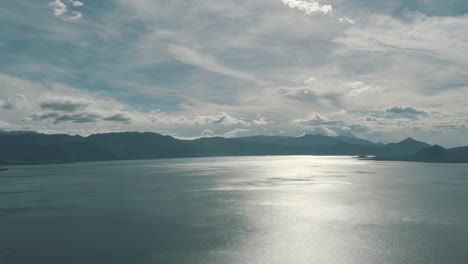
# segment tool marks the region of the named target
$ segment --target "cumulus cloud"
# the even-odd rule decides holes
[[[303,11],[306,15],[310,15],[316,13],[320,13],[327,14],[332,13],[333,9],[331,5],[323,5],[320,3],[316,1],[308,2],[310,1],[296,0],[281,0],[281,2],[291,8],[296,9]]]

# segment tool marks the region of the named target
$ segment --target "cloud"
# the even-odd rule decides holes
[[[359,81],[355,82],[353,82],[345,83],[341,84],[341,87],[349,91],[345,95],[352,96],[356,96],[364,94],[378,92],[383,90],[379,86],[375,86],[369,85]]]
[[[239,133],[247,132],[250,130],[245,129],[237,128],[235,129],[225,133],[224,136],[224,137],[228,138],[232,138],[237,137]]]
[[[118,113],[107,116],[103,116],[99,113],[88,111],[83,111],[81,112],[72,113],[60,112],[45,112],[35,113],[31,115],[33,121],[50,121],[54,124],[59,124],[68,122],[77,124],[86,123],[95,123],[99,121],[108,121],[117,123],[130,124],[132,123],[132,118],[129,114],[125,113]]]
[[[242,71],[231,68],[220,63],[214,58],[208,55],[202,54],[195,50],[181,46],[173,45],[169,48],[169,52],[173,54],[176,58],[184,63],[191,65],[197,66],[206,70],[234,78],[239,79],[246,81],[253,82],[258,82],[255,77],[251,74],[247,72]]]
[[[0,131],[5,130],[16,129],[16,126],[10,123],[2,121],[0,121]]]
[[[308,131],[304,134],[307,134],[322,135],[334,137],[338,136],[338,134],[334,131],[331,129],[324,126],[317,126],[319,127],[314,127],[307,130]]]
[[[317,91],[313,88],[309,87],[290,87],[288,88],[282,88],[278,90],[280,95],[289,99],[306,102],[313,103],[321,103],[330,104],[334,106],[338,106],[342,104],[341,98],[338,93],[330,92],[321,92]]]
[[[385,53],[389,53],[402,55],[418,61],[425,60],[426,63],[443,63],[439,66],[447,67],[447,63],[461,63],[466,65],[468,62],[468,55],[460,52],[464,48],[468,38],[464,33],[468,27],[468,16],[450,17],[430,17],[417,13],[407,13],[405,19],[401,20],[390,16],[376,15],[370,17],[367,22],[359,27],[351,27],[346,30],[345,34],[336,38],[336,42],[344,44],[354,52],[361,51],[370,52],[367,54]],[[418,67],[416,70],[421,71]]]
[[[74,0],[70,0],[70,3],[74,6],[79,7],[84,5],[82,2]]]
[[[390,113],[405,117],[412,118],[418,117],[422,116],[425,117],[429,115],[428,113],[422,110],[418,110],[418,109],[412,107],[408,107],[394,106],[395,107],[387,108],[385,111],[388,113]]]
[[[21,94],[15,94],[14,96],[10,98],[6,101],[0,100],[0,108],[2,108],[6,110],[13,110],[20,109],[24,107],[27,101],[27,99],[25,95]]]
[[[49,6],[53,9],[55,17],[56,16],[61,16],[67,12],[67,6],[60,0],[55,0],[51,2],[50,1]]]
[[[316,112],[311,114],[308,117],[304,118],[300,118],[294,119],[290,124],[303,126],[306,125],[333,125],[337,125],[342,123],[341,121],[335,120],[330,120]]]
[[[80,124],[81,123],[89,123],[96,122],[101,119],[101,115],[94,113],[88,113],[86,112],[70,114],[66,113],[52,112],[47,112],[45,113],[36,113],[32,115],[32,119],[35,121],[42,121],[51,120],[53,124],[58,124],[66,122],[76,123]]]
[[[169,115],[163,112],[156,111],[152,113],[149,118],[151,123],[159,124],[172,125],[184,125],[188,126],[191,125],[206,126],[215,125],[219,125],[227,127],[231,126],[235,126],[252,127],[253,125],[258,126],[262,126],[273,123],[273,121],[268,121],[264,118],[255,119],[250,121],[243,118],[238,118],[228,114],[224,112],[218,115],[199,115],[192,117]]]
[[[210,136],[214,134],[215,133],[211,130],[205,130],[200,134],[203,136]]]
[[[262,117],[256,120],[253,120],[252,123],[253,124],[257,126],[264,126],[275,123],[274,121],[267,121],[266,118]]]
[[[65,3],[60,0],[55,0],[51,2],[49,2],[49,7],[51,7],[53,11],[55,16],[62,18],[63,20],[70,21],[74,21],[79,19],[83,16],[80,12],[76,11],[70,11],[69,12],[68,7]],[[82,2],[73,0],[68,1],[72,6],[76,7],[80,7],[84,5]],[[69,16],[68,13],[72,13]]]
[[[133,117],[129,112],[122,111],[123,107],[124,106],[112,101],[107,101],[103,98],[94,98],[90,96],[80,95],[82,96],[68,96],[52,94],[47,94],[39,97],[37,104],[38,110],[30,115],[30,118],[34,121],[49,121],[53,124],[71,123],[75,124],[88,123],[94,123],[103,121],[126,124],[132,123]]]
[[[306,15],[310,15],[316,13],[320,13],[327,14],[332,13],[333,9],[331,5],[323,5],[316,1],[308,2],[310,1],[296,0],[281,0],[281,2],[291,8],[296,9],[303,11]]]
[[[310,85],[317,81],[317,78],[313,77],[311,77],[307,79],[304,81],[304,84],[306,84]]]
[[[107,121],[123,123],[127,124],[131,124],[133,119],[132,116],[127,113],[118,113],[102,118],[102,120]]]
[[[341,17],[343,18],[339,18],[339,22],[342,23],[354,25],[356,24],[356,21],[350,18],[346,17]]]
[[[267,0],[251,1],[246,0],[230,1],[197,0],[175,1],[148,0],[99,2],[88,9],[75,5],[69,0],[48,0],[19,5],[9,0],[1,4],[6,16],[0,16],[0,23],[11,29],[4,32],[1,64],[4,74],[0,74],[1,120],[20,126],[27,124],[38,130],[66,133],[70,131],[115,131],[127,128],[140,131],[157,131],[185,136],[199,136],[202,130],[212,130],[220,134],[237,127],[250,129],[252,134],[282,133],[291,136],[321,126],[338,133],[345,127],[353,129],[353,125],[362,125],[372,130],[361,129],[363,135],[379,140],[387,141],[404,134],[417,133],[423,129],[434,133],[423,138],[460,138],[459,142],[468,142],[460,127],[465,123],[467,104],[463,97],[468,93],[467,54],[464,50],[467,42],[468,15],[438,17],[403,11],[406,2],[410,10],[418,10],[415,5],[440,6],[456,9],[467,1],[456,0],[457,5],[434,0],[386,1],[352,0],[317,0],[287,1],[272,3]],[[93,104],[67,112],[40,107],[40,96],[48,93],[87,100]],[[25,120],[31,113],[65,116],[58,120],[79,120],[79,115],[99,115],[95,123],[77,123],[66,121],[55,124],[52,117],[41,121]],[[399,106],[402,102],[418,110],[429,107],[428,116],[385,112],[388,106]],[[57,23],[57,19],[44,19],[43,11],[52,18],[65,19],[85,10],[91,11],[83,24]],[[25,108],[7,110],[2,107],[16,94],[24,94],[28,99]],[[305,15],[314,2],[321,8],[331,2],[334,17],[324,16],[320,9]],[[125,126],[125,118],[114,117],[123,123],[103,120],[121,112],[132,116],[132,126]],[[342,121],[334,124],[321,124],[321,120],[307,120],[311,112],[317,112],[331,121]],[[19,35],[32,35],[36,42],[21,41],[21,49],[14,49]],[[56,87],[57,83],[75,87],[72,91]],[[436,119],[432,111],[444,112],[446,116]],[[346,109],[346,114],[337,114],[340,109]],[[151,112],[159,108],[164,114]]]
[[[40,108],[45,110],[49,110],[63,112],[72,112],[86,108],[92,104],[90,101],[82,99],[78,99],[70,97],[58,96],[48,96],[42,98],[39,103]]]
[[[247,127],[252,126],[252,123],[244,120],[242,119],[237,118],[225,113],[222,113],[222,114],[214,116],[213,115],[203,116],[198,116],[194,118],[193,123],[194,124],[200,125],[215,124],[220,124],[226,126],[242,125]]]
[[[72,11],[72,13],[71,11],[72,15],[67,17],[64,17],[65,20],[72,21],[80,19],[82,16],[82,14],[81,13],[76,11]]]

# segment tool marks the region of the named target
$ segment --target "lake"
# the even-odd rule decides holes
[[[378,263],[468,263],[468,165],[364,161],[346,157],[276,156],[272,157],[235,157],[108,162],[12,167],[6,172],[0,172],[0,264],[43,264],[65,263],[70,264],[223,263],[282,263],[345,263],[349,264]]]

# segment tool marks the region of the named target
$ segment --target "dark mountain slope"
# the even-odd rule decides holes
[[[376,155],[378,160],[396,160],[442,162],[468,162],[468,148],[459,148],[447,150],[437,146],[432,147],[425,143],[409,138],[401,142],[384,145],[376,144],[362,139],[341,137],[330,137],[319,135],[308,135],[296,138],[290,137],[262,136],[242,138],[225,138],[219,137],[190,140],[181,140],[168,136],[152,133],[124,132],[126,133],[112,133],[91,135],[87,137],[64,135],[47,135],[35,133],[0,133],[0,164],[39,164],[90,161],[121,160],[196,157],[223,156],[272,155]]]

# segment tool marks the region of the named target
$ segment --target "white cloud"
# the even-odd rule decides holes
[[[317,79],[316,77],[312,77],[308,78],[308,79],[304,81],[304,83],[309,85],[314,83],[318,80]]]
[[[225,113],[222,113],[222,114],[214,116],[210,115],[206,116],[198,116],[194,118],[193,123],[194,124],[200,125],[213,124],[220,124],[226,126],[240,125],[248,127],[252,125],[251,122],[246,121],[242,119],[237,118]]]
[[[15,129],[18,127],[10,123],[2,121],[0,121],[0,131],[3,130],[8,130]]]
[[[56,16],[61,16],[67,12],[67,6],[60,0],[55,0],[51,2],[50,1],[49,6],[53,9],[55,17]]]
[[[82,2],[74,0],[70,0],[70,3],[74,6],[79,7],[84,5]]]
[[[332,125],[340,123],[340,121],[332,120],[329,119],[322,115],[318,113],[314,112],[307,117],[305,118],[297,118],[292,121],[291,124],[296,125]]]
[[[327,14],[332,13],[333,9],[331,5],[323,5],[320,3],[316,1],[308,2],[310,1],[296,0],[281,0],[283,3],[291,8],[296,9],[303,11],[306,15],[310,15],[314,13],[320,13]]]
[[[69,11],[67,5],[63,2],[60,0],[55,0],[51,2],[49,2],[49,6],[51,7],[53,11],[55,16],[62,18],[63,20],[70,21],[74,21],[79,19],[83,16],[80,12],[76,11]],[[83,6],[83,3],[79,1],[71,0],[68,2],[75,7],[79,7]],[[72,14],[70,15],[66,15],[70,13]]]
[[[233,1],[193,0],[179,1],[141,0],[137,1],[117,0],[108,8],[92,10],[94,17],[78,28],[65,23],[54,23],[45,26],[32,16],[27,18],[29,25],[34,26],[44,36],[34,48],[38,55],[31,54],[26,61],[13,59],[23,57],[13,51],[11,59],[3,62],[11,74],[37,80],[34,85],[42,88],[34,90],[28,80],[6,80],[0,75],[0,97],[4,102],[16,94],[24,94],[28,99],[28,105],[35,104],[34,112],[47,112],[52,110],[39,109],[38,96],[46,93],[90,100],[99,104],[89,106],[88,113],[96,113],[102,118],[114,118],[124,120],[119,111],[133,115],[131,130],[172,132],[184,136],[194,136],[207,129],[221,134],[236,127],[252,129],[252,134],[265,134],[283,131],[285,135],[295,135],[301,132],[298,125],[291,125],[290,121],[303,119],[302,126],[315,126],[324,120],[307,122],[308,114],[316,111],[328,117],[328,121],[343,120],[337,127],[350,127],[360,124],[368,126],[382,135],[378,140],[387,140],[403,131],[416,133],[423,127],[430,131],[460,131],[462,120],[453,125],[450,121],[466,116],[467,72],[468,62],[466,50],[468,22],[466,14],[455,17],[433,17],[416,14],[400,16],[378,15],[385,12],[367,12],[366,6],[355,7],[356,1],[305,0],[276,2],[273,6],[268,0],[252,1],[245,0]],[[113,131],[123,129],[111,122],[99,120],[95,123],[52,125],[48,122],[29,122],[36,129],[63,131],[94,129]],[[410,105],[416,109],[446,110],[449,116],[437,119],[430,117],[413,120],[384,111],[387,106]],[[50,17],[59,12],[62,19],[75,16],[73,12],[82,11],[69,0],[48,0]],[[30,109],[9,111],[1,108],[1,119],[18,126]],[[315,2],[319,8],[332,3],[336,17],[303,16]],[[50,85],[56,82],[68,82],[80,91],[58,90]],[[41,47],[56,49],[60,54],[43,59]],[[99,47],[92,49],[88,46],[67,52],[60,47],[74,47],[78,41],[82,47],[99,42]],[[70,75],[58,74],[47,65],[63,68]],[[381,113],[366,120],[368,109],[377,109]],[[99,82],[100,92],[87,97],[86,92],[94,89]],[[133,29],[130,21],[145,25],[143,30]],[[82,68],[88,57],[96,62]],[[175,59],[198,68],[180,66]],[[89,77],[78,82],[74,76],[83,75]],[[30,69],[31,65],[41,66],[41,71]],[[107,107],[107,100],[100,100],[107,95],[112,106]],[[167,113],[149,113],[159,108]],[[325,13],[319,9],[308,14],[320,14]],[[338,115],[340,109],[346,109],[349,113]],[[351,21],[357,22],[358,26],[347,26]],[[64,3],[67,13],[60,11],[64,6],[56,3]],[[222,112],[228,113],[232,119],[223,117]]]
[[[16,110],[24,108],[26,106],[27,100],[26,96],[22,94],[15,94],[14,96],[10,97],[7,101],[1,100],[0,101],[0,108],[2,108],[8,110]]]
[[[200,134],[203,136],[210,136],[214,134],[215,133],[211,130],[205,130]]]
[[[250,130],[237,128],[233,130],[225,133],[224,136],[224,137],[229,138],[233,138],[239,136],[237,135],[244,132],[248,132]]]
[[[404,21],[388,16],[377,15],[370,17],[366,24],[364,24],[359,27],[352,27],[348,29],[345,36],[337,38],[337,41],[357,50],[372,52],[381,51],[388,52],[392,51],[401,52],[406,52],[411,51],[413,55],[417,55],[424,54],[443,59],[449,59],[455,62],[459,62],[468,63],[468,55],[463,52],[468,40],[468,36],[465,33],[468,27],[468,16],[448,17],[430,17],[417,13],[410,13]]]
[[[357,82],[350,82],[341,84],[341,87],[347,90],[346,95],[351,96],[356,96],[364,94],[378,92],[382,91],[382,87],[369,85],[359,81],[355,81]]]
[[[275,121],[267,121],[266,118],[262,117],[256,120],[253,120],[252,123],[257,126],[265,126],[271,124],[275,123],[273,122]]]
[[[208,55],[202,54],[195,50],[185,47],[173,45],[169,48],[169,52],[173,54],[176,58],[184,63],[200,67],[206,70],[227,76],[234,78],[252,82],[258,82],[255,77],[251,74],[247,72],[242,71],[231,68],[220,63],[214,58]]]
[[[355,25],[356,23],[356,21],[348,17],[341,17],[343,18],[339,18],[339,22],[347,24]]]
[[[82,14],[81,13],[76,11],[72,11],[72,13],[71,11],[72,15],[67,17],[64,17],[65,20],[72,21],[80,19],[82,16]]]

